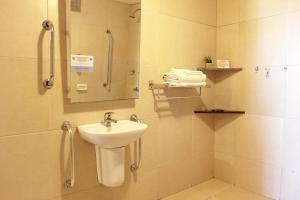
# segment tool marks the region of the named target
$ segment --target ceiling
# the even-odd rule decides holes
[[[128,4],[136,4],[141,2],[141,0],[115,0],[117,1]]]

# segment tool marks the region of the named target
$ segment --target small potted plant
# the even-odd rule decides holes
[[[206,68],[213,67],[213,62],[211,56],[206,56],[205,58],[204,56],[204,60],[205,66]]]

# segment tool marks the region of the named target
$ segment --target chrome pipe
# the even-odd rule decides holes
[[[72,130],[70,122],[66,121],[64,123],[63,121],[62,129],[67,133],[69,138],[70,156],[70,178],[65,181],[64,183],[64,187],[68,189],[73,187],[75,183],[75,156],[74,139],[74,134]]]
[[[113,36],[110,30],[108,28],[106,32],[106,33],[108,37],[108,48],[107,65],[107,69],[106,82],[102,85],[108,90],[106,91],[110,91],[111,87],[111,86],[112,77],[111,79],[112,74],[112,65],[113,49]]]
[[[55,35],[54,26],[51,20],[46,20],[42,23],[42,26],[46,31],[50,31],[51,35],[50,44],[50,78],[44,80],[43,83],[44,88],[49,89],[51,89],[52,88],[54,84],[55,70],[54,61],[55,63]]]

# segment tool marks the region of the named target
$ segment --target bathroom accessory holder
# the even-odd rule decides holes
[[[193,86],[187,87],[176,87],[170,86],[170,85],[166,83],[164,83],[158,84],[153,82],[155,81],[150,80],[149,83],[149,89],[152,90],[153,96],[157,97],[156,98],[156,101],[164,101],[168,100],[183,99],[200,98],[201,98],[202,90],[202,88],[210,88],[210,86],[208,85],[203,86],[199,86],[191,87]],[[189,96],[185,96],[169,97],[161,98],[161,97],[163,93],[160,93],[161,90],[169,89],[171,88],[173,89],[178,88],[187,88],[185,89],[191,88],[195,88],[195,89],[199,88],[200,90],[198,95]],[[156,90],[157,92],[154,91]]]
[[[55,60],[55,37],[54,26],[51,20],[45,20],[42,24],[43,29],[47,31],[50,31],[51,35],[50,44],[50,78],[46,79],[43,81],[43,85],[45,89],[50,89],[54,86],[55,68],[54,64]]]
[[[75,161],[74,156],[75,158],[74,145],[74,134],[72,130],[71,125],[69,121],[64,121],[62,125],[62,130],[66,132],[68,134],[70,146],[70,178],[65,181],[64,183],[64,187],[67,189],[72,188],[74,186],[75,182]]]

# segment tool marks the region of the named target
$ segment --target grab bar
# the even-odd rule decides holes
[[[141,168],[142,162],[142,138],[140,138],[136,141],[135,142],[135,146],[136,150],[135,148],[134,162],[131,166],[130,168],[132,172],[134,172]],[[131,121],[135,122],[140,123],[139,119],[138,119],[137,115],[133,114],[132,116],[131,114],[130,121]]]
[[[130,168],[132,172],[134,172],[141,168],[142,160],[142,139],[140,138],[136,141],[135,142],[135,147],[139,147],[138,148],[135,152],[135,156],[134,160],[135,160],[133,164],[132,164]],[[137,153],[138,155],[138,156],[136,155]]]
[[[113,37],[111,32],[108,28],[106,32],[106,33],[108,36],[108,55],[107,60],[108,58],[107,63],[107,70],[106,83],[103,84],[104,88],[105,86],[108,91],[110,91],[111,87],[111,81],[112,69],[112,65],[113,43]]]
[[[50,78],[43,81],[43,84],[44,88],[49,89],[51,89],[52,88],[54,84],[55,70],[54,64],[55,60],[55,51],[54,53],[55,37],[54,26],[51,20],[45,20],[42,24],[43,27],[46,31],[50,31],[51,32],[50,47]]]
[[[71,155],[70,164],[70,179],[67,179],[64,183],[64,187],[66,188],[70,188],[74,186],[75,182],[75,162],[74,141],[74,134],[72,130],[70,122],[66,121],[64,123],[63,121],[62,129],[67,132],[68,136],[69,136],[70,150],[70,157]]]

